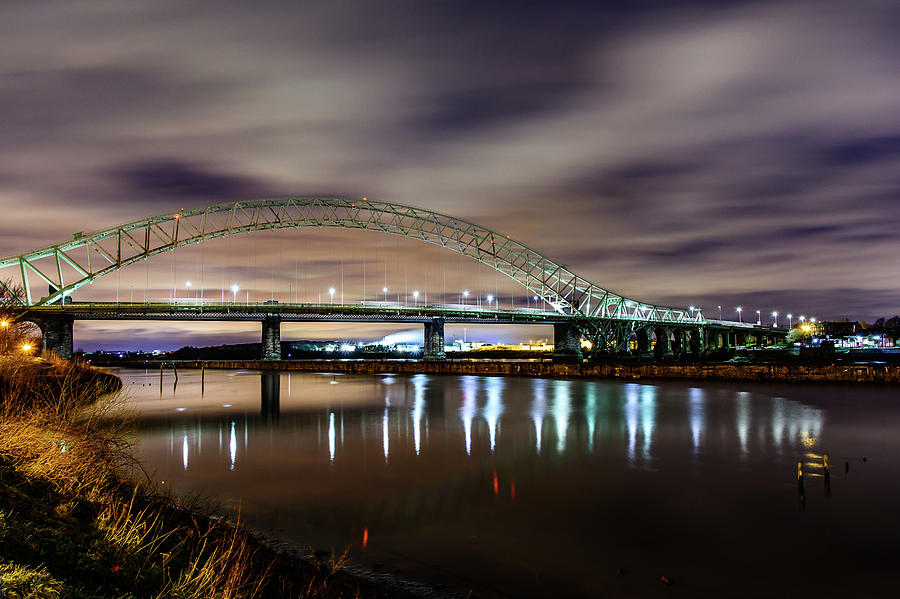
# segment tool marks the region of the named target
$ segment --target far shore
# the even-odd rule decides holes
[[[170,359],[136,360],[109,359],[100,361],[94,359],[94,365],[142,368],[231,369],[243,369],[318,372],[326,371],[353,374],[427,374],[619,379],[623,380],[664,379],[776,382],[900,384],[900,365],[876,363],[821,364],[726,362],[674,362],[670,363],[604,362],[558,363],[547,361],[456,361],[434,362],[411,360],[343,360],[337,359],[307,360],[174,360]]]

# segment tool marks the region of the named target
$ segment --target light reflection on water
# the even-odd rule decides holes
[[[684,576],[706,576],[710,585],[756,555],[761,542],[791,547],[799,535],[807,542],[835,525],[835,507],[841,505],[840,522],[848,524],[868,501],[892,502],[900,493],[876,492],[851,478],[833,480],[824,505],[808,484],[799,513],[794,468],[798,459],[808,463],[807,472],[821,473],[822,454],[831,451],[834,462],[865,472],[858,455],[900,451],[896,438],[858,420],[858,397],[845,390],[820,391],[748,386],[473,377],[385,376],[380,377],[207,371],[203,395],[197,372],[180,373],[178,389],[151,387],[158,374],[124,370],[133,406],[140,414],[140,443],[147,467],[179,491],[212,495],[228,505],[242,505],[242,518],[304,543],[360,547],[364,530],[367,550],[357,558],[390,561],[412,575],[498,589],[517,596],[542,596],[566,588],[573,596],[602,594],[621,562],[660,564],[673,559]],[[878,426],[900,425],[900,410],[893,407],[876,419]],[[545,565],[561,559],[570,567],[562,579]],[[868,547],[877,547],[880,536],[861,523],[854,530],[866,529]],[[539,573],[536,579],[521,576],[523,571]],[[641,594],[640,586],[624,593]]]

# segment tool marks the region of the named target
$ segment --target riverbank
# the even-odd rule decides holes
[[[299,597],[362,597],[384,595],[383,587],[342,572],[346,557],[284,551],[241,526],[219,518],[200,506],[169,495],[145,476],[129,450],[128,431],[119,418],[110,419],[120,408],[113,392],[122,385],[118,378],[90,367],[59,360],[0,356],[0,596],[54,599],[60,597],[182,597],[186,598]],[[411,596],[405,592],[390,592],[392,596]]]
[[[180,361],[106,361],[102,365],[146,368],[243,369],[312,372],[331,371],[352,374],[428,374],[584,378],[595,378],[629,380],[656,379],[676,379],[722,381],[787,382],[900,384],[900,365],[884,364],[826,364],[822,365],[724,362],[680,363],[624,363],[618,362],[561,364],[549,362],[450,361],[445,362],[352,360],[284,360],[278,361],[244,360]]]

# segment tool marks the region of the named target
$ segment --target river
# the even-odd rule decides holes
[[[200,371],[166,372],[160,387],[159,371],[116,370],[125,382],[128,406],[138,414],[137,448],[149,473],[177,492],[198,495],[235,511],[249,524],[286,540],[316,549],[349,548],[353,563],[464,595],[471,588],[481,597],[734,596],[894,596],[899,580],[895,558],[900,519],[900,406],[895,389],[884,387],[539,379],[465,376],[371,376],[243,371],[207,371],[202,385]],[[803,463],[804,485],[797,485],[797,461]],[[824,476],[823,454],[830,455],[830,476]]]

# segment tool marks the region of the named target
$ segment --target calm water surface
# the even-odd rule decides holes
[[[176,490],[208,497],[240,511],[244,521],[306,546],[339,549],[350,544],[352,557],[361,565],[385,564],[381,569],[464,593],[469,588],[483,597],[636,596],[897,596],[900,523],[900,409],[896,391],[889,388],[562,380],[459,376],[348,376],[326,374],[207,371],[202,392],[199,371],[180,371],[177,386],[168,371],[160,389],[158,372],[122,370],[132,406],[139,414],[138,446],[148,470]],[[805,482],[801,496],[796,476],[797,461],[804,462]],[[825,481],[822,454],[830,454],[831,476]],[[677,582],[668,588],[659,581],[663,575]]]

